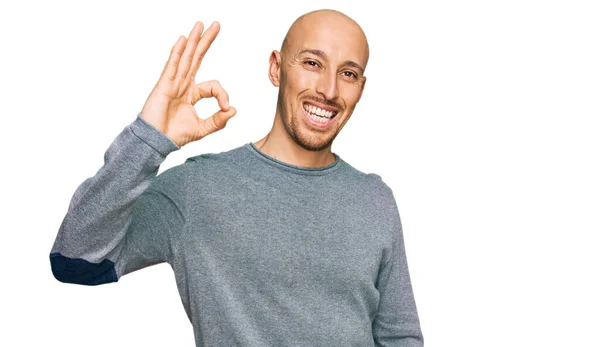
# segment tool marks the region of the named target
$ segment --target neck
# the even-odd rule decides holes
[[[260,140],[253,143],[260,151],[269,156],[291,165],[309,168],[318,168],[330,165],[335,161],[335,157],[332,152],[330,146],[320,151],[311,151],[304,148],[295,142],[287,132],[282,124],[280,114],[276,114],[272,129],[267,135]]]

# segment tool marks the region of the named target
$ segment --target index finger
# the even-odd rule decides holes
[[[199,68],[201,62],[204,56],[208,50],[210,46],[218,34],[220,30],[220,23],[215,20],[210,26],[204,33],[201,38],[197,46],[192,60],[192,64],[188,74],[192,76],[195,76]]]
[[[229,98],[228,94],[218,81],[214,80],[204,82],[197,85],[200,98],[205,98],[212,97],[216,98],[219,105],[222,111],[228,111],[230,107],[229,104]]]

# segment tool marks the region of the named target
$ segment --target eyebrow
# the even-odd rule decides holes
[[[301,55],[305,53],[309,53],[315,55],[324,59],[326,58],[326,55],[324,51],[316,49],[306,49],[299,52],[298,55]],[[348,66],[353,67],[359,70],[361,74],[364,74],[364,68],[359,64],[353,61],[349,60],[347,60],[342,64]]]

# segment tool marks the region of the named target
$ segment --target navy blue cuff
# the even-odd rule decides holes
[[[106,258],[99,263],[92,263],[86,260],[77,258],[70,258],[63,256],[60,252],[50,253],[50,259],[52,271],[54,276],[59,282],[70,283],[85,285],[97,285],[114,282],[118,281],[114,263]]]

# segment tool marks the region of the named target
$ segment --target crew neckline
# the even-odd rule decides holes
[[[337,154],[332,152],[335,158],[334,162],[326,166],[315,168],[311,168],[298,166],[287,163],[272,157],[259,150],[251,141],[244,146],[254,154],[261,160],[266,163],[272,166],[291,172],[303,175],[324,175],[329,174],[337,170],[340,166],[342,160]]]

